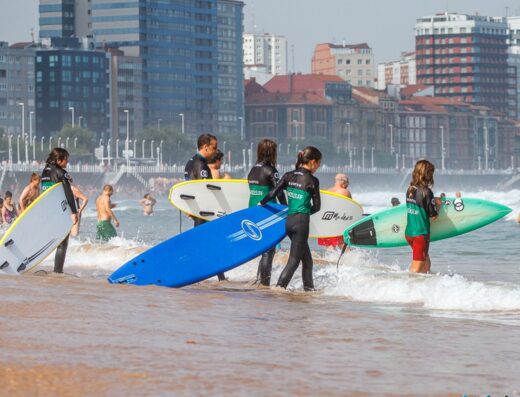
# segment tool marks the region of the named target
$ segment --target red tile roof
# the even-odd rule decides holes
[[[333,101],[327,99],[322,95],[313,92],[299,93],[269,93],[254,93],[246,98],[246,105],[263,105],[267,104],[278,105],[296,104],[303,105],[332,105]]]
[[[403,98],[403,99],[412,97],[415,94],[428,88],[430,86],[419,84],[415,84],[417,85],[409,85],[405,87],[401,88],[400,93],[401,98]]]
[[[274,77],[263,86],[270,92],[281,92],[279,93],[298,92],[313,91],[317,92],[324,91],[326,82],[345,82],[341,77],[334,75],[312,74],[293,74],[289,75],[283,75]]]

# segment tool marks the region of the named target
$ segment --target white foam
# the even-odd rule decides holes
[[[368,252],[361,250],[354,250],[345,254],[337,272],[335,266],[323,266],[315,271],[315,279],[316,287],[323,290],[325,295],[347,297],[355,301],[396,304],[414,304],[428,309],[439,310],[450,310],[466,312],[520,311],[520,286],[514,284],[478,282],[469,280],[460,275],[414,275],[396,265],[384,265]]]

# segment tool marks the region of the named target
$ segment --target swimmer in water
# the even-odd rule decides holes
[[[140,200],[140,204],[143,208],[143,213],[145,216],[149,216],[153,215],[154,204],[155,205],[157,201],[156,200],[151,194],[148,193],[144,195],[143,199]]]

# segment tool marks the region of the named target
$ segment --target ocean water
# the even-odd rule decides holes
[[[304,294],[298,270],[287,292],[253,288],[257,259],[227,273],[229,280],[221,283],[213,279],[182,289],[107,284],[106,277],[128,259],[191,226],[193,222],[170,206],[165,197],[159,198],[154,216],[144,217],[136,200],[117,201],[116,213],[121,223],[119,237],[103,244],[95,242],[95,211],[90,206],[83,217],[80,237],[71,240],[65,268],[67,274],[60,276],[51,274],[53,256],[30,273],[19,277],[0,276],[0,395],[91,396],[250,395],[299,396],[334,395],[520,396],[520,224],[515,223],[520,209],[520,190],[506,192],[478,191],[462,193],[467,197],[480,197],[510,206],[514,210],[508,217],[472,233],[431,244],[432,275],[410,275],[408,269],[411,254],[408,248],[377,250],[353,249],[345,254],[337,267],[338,250],[324,250],[312,241],[316,293]],[[367,214],[388,207],[392,196],[402,197],[402,192],[370,192],[354,194]],[[275,258],[272,283],[276,281],[287,259],[288,241],[284,241]]]

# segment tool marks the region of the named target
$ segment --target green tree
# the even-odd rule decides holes
[[[68,144],[67,149],[71,154],[78,155],[89,155],[93,153],[96,145],[94,132],[88,129],[79,127],[73,127],[69,124],[66,124],[53,140],[57,145],[58,138],[61,138],[61,144],[65,145],[68,138]]]
[[[145,139],[148,145],[150,145],[152,140],[154,141],[154,148],[159,147],[162,140],[163,148],[162,146],[163,162],[170,164],[183,164],[191,157],[192,157],[196,150],[196,143],[189,139],[179,131],[171,127],[165,127],[160,129],[154,128],[148,128],[136,137],[139,141]],[[154,153],[154,158],[156,157],[156,153]],[[150,152],[146,151],[147,155]]]

